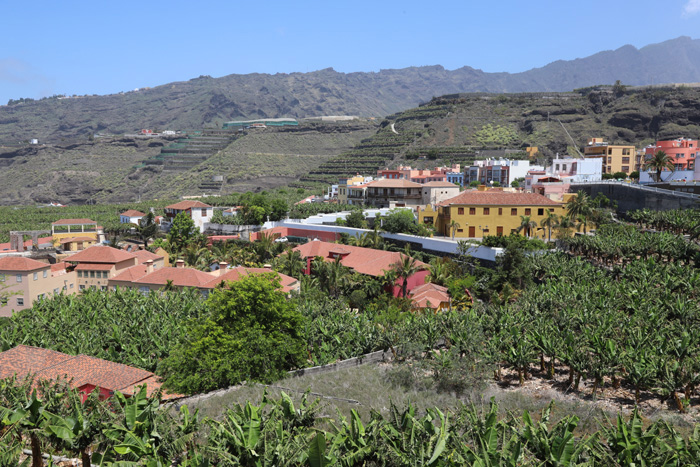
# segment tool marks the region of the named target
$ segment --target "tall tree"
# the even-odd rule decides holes
[[[532,233],[532,229],[537,227],[537,223],[533,220],[532,220],[531,216],[525,215],[520,215],[521,223],[517,230],[519,234],[522,230],[529,239]]]
[[[655,174],[656,182],[661,182],[661,175],[663,171],[667,169],[672,172],[675,170],[673,159],[665,152],[660,150],[655,153],[652,158],[647,161],[644,166],[644,170],[649,171],[653,171]]]
[[[408,281],[410,277],[419,272],[425,270],[425,266],[421,264],[414,258],[402,253],[400,259],[392,265],[392,269],[398,278],[402,280],[402,296],[405,298],[408,292],[407,288],[408,286]]]
[[[547,228],[548,234],[548,241],[551,242],[551,237],[552,229],[556,224],[558,220],[558,216],[553,212],[547,209],[545,212],[545,216],[540,222],[540,226],[543,228]]]
[[[136,228],[137,233],[140,239],[144,242],[144,246],[148,246],[149,240],[153,238],[157,235],[159,226],[155,222],[155,217],[152,212],[148,212],[139,222]]]
[[[452,240],[454,240],[457,229],[461,228],[461,225],[453,219],[452,219],[449,225],[450,228],[452,233]]]
[[[180,212],[174,219],[173,221],[167,237],[168,241],[173,247],[174,251],[179,252],[196,236],[197,230],[193,220],[184,212]]]

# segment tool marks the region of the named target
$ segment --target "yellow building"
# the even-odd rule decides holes
[[[467,190],[457,196],[440,203],[435,210],[430,206],[419,212],[419,222],[426,224],[433,224],[438,232],[445,236],[460,238],[473,238],[480,239],[486,236],[494,236],[508,235],[512,232],[516,232],[523,222],[521,216],[528,216],[538,225],[527,232],[521,229],[521,234],[527,234],[531,237],[547,238],[547,230],[540,227],[540,221],[546,217],[545,211],[550,211],[559,216],[566,214],[564,203],[553,201],[539,194],[531,193],[513,193],[491,190]]]
[[[587,158],[600,158],[603,160],[602,169],[602,174],[613,174],[619,172],[623,172],[628,175],[632,172],[639,169],[639,164],[636,155],[636,149],[634,145],[612,145],[604,142],[602,138],[592,138],[584,149],[584,156]]]
[[[52,232],[52,236],[54,247],[60,247],[67,251],[77,251],[82,250],[94,245],[100,241],[100,232],[96,222],[89,219],[62,219],[51,224]]]

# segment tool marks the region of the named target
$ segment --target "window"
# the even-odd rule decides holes
[[[141,286],[140,288],[139,286],[139,291],[144,295],[148,295],[149,291],[149,288],[146,286]]]
[[[555,171],[559,171],[560,170],[560,166],[561,165],[557,164],[555,166]]]
[[[611,168],[612,167],[608,165],[607,168],[607,173],[611,173],[612,172]]]
[[[43,300],[45,296],[45,294],[41,293],[43,294],[38,294],[37,299],[39,300]]]
[[[48,270],[44,270],[43,273],[43,278],[47,278],[48,272]]]
[[[0,299],[0,306],[6,306],[8,302],[8,298],[7,297],[3,297],[1,298]]]
[[[201,211],[201,216],[206,217],[207,215],[207,210],[206,208],[202,208]]]
[[[102,276],[104,278],[108,278],[108,273],[107,271],[103,271]]]
[[[474,207],[470,207],[469,212],[470,215],[475,215],[476,213],[476,208]]]
[[[630,169],[629,171],[629,166],[622,166],[621,169],[622,172],[629,173]]]
[[[94,278],[95,276],[95,271],[90,271],[90,278]]]
[[[538,208],[538,210],[537,215],[540,216],[544,215],[544,209],[542,208]]]
[[[17,305],[19,306],[23,306],[24,304],[24,299],[22,298],[17,298]]]
[[[498,208],[498,214],[499,216],[503,214],[503,208]]]
[[[22,281],[22,276],[21,274],[17,274],[16,277],[16,282],[21,283]]]
[[[59,294],[60,292],[60,288],[55,288],[54,290],[54,294]]]
[[[86,289],[85,288],[85,285],[81,285],[83,284],[79,285],[79,289],[82,290]]]
[[[486,215],[490,215],[490,208],[483,208],[483,214]]]
[[[459,233],[462,233],[463,231],[463,229],[457,229],[458,234]]]
[[[567,166],[568,165],[564,164],[562,166],[562,171],[566,171],[567,170]]]
[[[531,215],[531,208],[525,208],[525,215]]]
[[[511,214],[512,216],[516,216],[517,214],[517,208],[511,208]]]
[[[103,291],[107,291],[108,289],[108,287],[106,286],[102,286],[101,289]]]
[[[33,279],[34,281],[38,280],[38,274],[39,273],[35,272],[33,274]]]
[[[622,163],[625,164],[629,164],[630,160],[630,158],[628,157],[623,157],[622,159]]]
[[[82,278],[82,271],[78,270],[80,271],[77,271],[77,276],[78,278]]]
[[[612,163],[612,157],[608,157],[607,163],[610,164]]]
[[[608,155],[612,155],[613,150],[611,149],[613,148],[608,148]]]
[[[74,284],[72,282],[69,286],[70,289],[73,289],[74,288]]]
[[[623,156],[629,156],[630,154],[631,149],[629,148],[623,148],[622,153]]]
[[[460,208],[462,207],[458,208],[458,215],[463,215],[464,213],[464,208]]]

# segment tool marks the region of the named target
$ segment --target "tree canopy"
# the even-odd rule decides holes
[[[306,346],[303,334],[304,320],[279,288],[279,278],[273,274],[248,275],[226,288],[216,289],[207,301],[209,314],[203,321],[194,323],[191,333],[184,338],[159,368],[165,379],[165,385],[172,390],[187,393],[202,392],[225,387],[245,381],[256,381],[269,382],[279,379],[287,370],[303,365]]]

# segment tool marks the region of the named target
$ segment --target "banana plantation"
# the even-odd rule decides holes
[[[107,467],[179,465],[193,467],[218,466],[426,466],[584,466],[601,465],[638,466],[695,466],[700,455],[700,429],[683,434],[667,423],[658,422],[645,426],[639,413],[600,422],[597,430],[592,433],[579,429],[579,418],[571,415],[555,420],[551,413],[552,404],[534,416],[527,411],[502,417],[496,404],[480,409],[470,405],[462,405],[453,410],[421,409],[412,403],[400,408],[392,404],[386,416],[374,411],[364,421],[354,409],[348,415],[327,412],[330,407],[305,395],[297,403],[283,391],[278,399],[264,395],[260,404],[233,404],[215,419],[203,419],[184,404],[179,410],[161,405],[158,393],[148,398],[143,388],[128,399],[118,392],[109,402],[100,401],[95,391],[83,404],[79,394],[60,381],[33,387],[30,381],[6,381],[0,388],[0,466],[43,466],[42,453],[81,460],[82,465],[98,465]],[[31,447],[31,455],[22,453],[26,443]],[[52,456],[48,464],[55,465]]]

